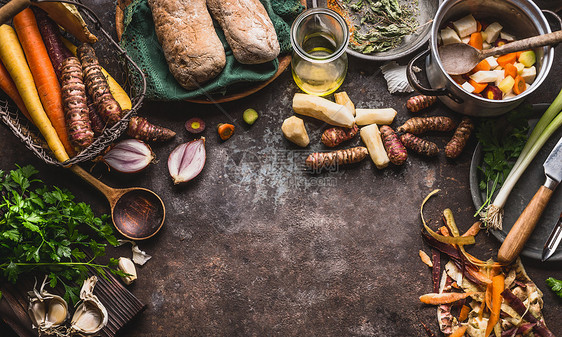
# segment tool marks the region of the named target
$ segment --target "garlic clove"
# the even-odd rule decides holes
[[[95,334],[106,326],[108,321],[108,314],[105,307],[93,293],[93,290],[97,281],[97,276],[93,276],[85,280],[80,292],[80,297],[82,301],[77,308],[72,318],[70,332],[78,332],[87,335]]]
[[[47,283],[47,277],[46,276],[40,289],[38,290],[34,287],[33,291],[28,292],[29,298],[28,314],[32,322],[33,327],[38,329],[40,333],[44,332],[48,334],[51,328],[56,328],[66,321],[68,317],[68,306],[65,300],[61,297],[47,292],[43,289]]]
[[[122,279],[125,284],[130,285],[133,281],[137,279],[137,276],[136,269],[132,260],[124,257],[120,257],[118,261],[118,268],[122,271],[130,275],[124,276],[123,275]]]
[[[43,325],[46,320],[46,314],[45,303],[41,301],[30,301],[28,308],[28,314],[32,322],[32,327],[37,328]]]
[[[50,323],[52,327],[60,325],[66,321],[68,314],[68,310],[66,302],[56,301],[50,300],[49,306],[46,317],[46,321]]]
[[[180,145],[173,150],[169,156],[168,161],[168,167],[170,175],[173,178],[174,184],[177,184],[189,181],[197,176],[202,170],[205,164],[206,158],[205,143],[205,139],[203,136],[202,138],[185,143]]]

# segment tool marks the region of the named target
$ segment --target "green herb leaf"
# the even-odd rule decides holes
[[[555,278],[550,277],[546,280],[546,284],[555,292],[558,297],[562,298],[562,280],[555,279]]]

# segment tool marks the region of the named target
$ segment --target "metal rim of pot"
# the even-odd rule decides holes
[[[447,0],[439,7],[432,25],[429,48],[415,56],[408,64],[407,75],[410,85],[423,94],[433,96],[446,96],[458,104],[464,103],[466,99],[498,107],[511,103],[517,104],[539,87],[545,80],[551,68],[554,61],[554,47],[543,47],[544,53],[542,57],[542,64],[540,68],[537,72],[537,76],[535,80],[526,91],[514,97],[502,100],[493,100],[477,96],[467,92],[447,74],[442,65],[438,52],[438,41],[437,37],[444,18],[449,12],[460,0]],[[414,71],[414,65],[420,58],[424,57],[428,54],[446,80],[446,85],[438,88],[425,88],[419,81]],[[539,33],[544,34],[551,32],[549,22],[546,18],[543,13],[549,14],[556,19],[562,29],[562,20],[556,13],[546,10],[542,10],[535,4],[531,1],[524,1],[526,6],[528,6],[535,11],[533,18],[526,13],[530,20],[534,23],[534,27]],[[462,97],[454,92],[462,92]]]

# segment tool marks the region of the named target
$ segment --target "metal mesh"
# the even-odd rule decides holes
[[[98,42],[94,45],[102,67],[109,69],[108,64],[117,75],[123,74],[124,81],[123,88],[131,98],[132,104],[132,109],[126,113],[120,121],[113,126],[105,129],[101,135],[97,137],[93,143],[74,157],[62,163],[56,160],[37,129],[19,111],[15,105],[8,101],[0,98],[0,118],[25,145],[29,149],[38,157],[49,164],[60,166],[67,166],[93,159],[97,156],[123,133],[127,128],[130,118],[134,116],[140,107],[144,98],[146,87],[146,81],[143,73],[137,65],[128,57],[126,53],[102,26],[95,14],[88,9],[83,9],[81,3],[61,1],[76,4],[84,19],[88,24],[89,29],[98,37]],[[7,0],[0,0],[0,5],[6,4]],[[101,46],[105,47],[103,54],[99,52]],[[136,86],[130,84],[137,84]]]

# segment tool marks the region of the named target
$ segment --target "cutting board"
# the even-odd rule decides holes
[[[145,308],[145,305],[129,291],[112,275],[108,275],[108,280],[98,276],[98,281],[94,289],[94,293],[104,305],[108,312],[108,324],[100,331],[99,336],[106,337],[111,337],[116,336],[117,332]],[[4,281],[0,283],[0,291],[2,291],[2,299],[0,299],[0,317],[7,325],[11,327],[18,336],[23,337],[38,337],[37,330],[33,329],[31,321],[27,313],[28,301],[27,292],[33,289],[34,281],[31,277],[24,280],[18,280],[16,285]],[[60,290],[55,289],[54,291],[48,290],[50,292],[57,294],[62,295]],[[73,310],[68,304],[72,316]]]

